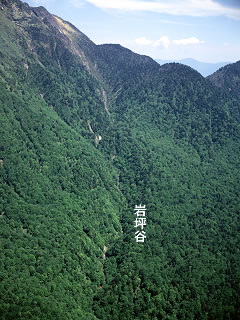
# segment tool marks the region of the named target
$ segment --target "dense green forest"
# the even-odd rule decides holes
[[[216,86],[227,92],[227,94],[234,96],[239,99],[240,95],[239,96],[240,88],[240,75],[239,77],[240,71],[240,61],[236,62],[237,63],[227,65],[227,66],[221,68],[207,78]]]
[[[186,320],[240,320],[240,161],[239,141],[240,135],[239,62],[225,67],[206,79],[189,67],[176,63],[161,66],[150,58],[136,54],[118,45],[95,45],[91,40],[69,23],[49,13],[42,7],[32,8],[18,0],[0,0],[0,193],[0,320],[50,320],[54,319],[75,320],[119,319],[130,320]],[[146,205],[145,242],[136,242],[135,205]]]

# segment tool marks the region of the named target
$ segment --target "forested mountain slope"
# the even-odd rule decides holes
[[[213,84],[222,89],[227,91],[233,95],[235,95],[239,100],[240,94],[239,95],[240,89],[240,61],[235,62],[237,63],[230,64],[226,66],[221,68],[217,71],[208,77],[208,78]]]
[[[0,319],[224,319],[240,319],[240,284],[239,163],[239,101],[231,94],[218,88],[191,68],[176,63],[160,66],[151,58],[138,55],[119,45],[96,45],[71,24],[47,12],[43,7],[32,8],[18,0],[1,0],[0,21],[0,109],[0,161],[1,191],[0,230],[1,234],[0,275]],[[134,206],[146,204],[145,243],[136,243]]]
[[[1,31],[1,73],[0,77],[1,133],[1,217],[1,297],[0,309],[1,319],[93,319],[92,302],[95,291],[104,281],[103,264],[104,245],[121,231],[120,219],[125,203],[124,198],[118,190],[118,174],[111,164],[95,147],[95,137],[89,130],[87,122],[98,117],[104,119],[105,115],[104,105],[98,93],[96,82],[83,65],[85,63],[79,55],[75,56],[65,37],[57,37],[52,28],[34,14],[37,10],[33,10],[18,1],[2,3],[4,9],[0,11]],[[72,129],[68,124],[73,117],[78,125],[78,131]],[[81,115],[79,109],[77,105],[81,105]],[[95,109],[98,103],[99,110]]]

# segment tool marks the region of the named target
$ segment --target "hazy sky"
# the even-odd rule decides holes
[[[44,6],[49,12],[57,15],[70,22],[97,44],[108,43],[118,43],[138,53],[161,59],[175,59],[192,58],[206,62],[235,61],[240,60],[240,0],[25,0],[30,6]]]

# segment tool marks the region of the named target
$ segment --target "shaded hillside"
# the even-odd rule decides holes
[[[217,87],[227,91],[238,98],[240,97],[239,93],[240,91],[240,61],[237,62],[232,64],[230,64],[220,69],[208,77],[209,80]]]
[[[1,0],[0,21],[0,111],[0,173],[1,177],[0,230],[1,234],[0,275],[0,319],[112,319],[213,319],[236,319],[240,318],[239,273],[240,226],[239,221],[239,101],[230,94],[224,92],[191,68],[177,63],[160,66],[149,57],[138,55],[118,45],[96,45],[70,23],[48,13],[43,7],[32,8],[18,0]],[[145,203],[147,209],[146,238],[144,243],[136,243],[134,206]]]
[[[157,72],[159,68],[158,64],[154,60],[149,57],[140,55],[134,53],[130,50],[125,48],[120,45],[114,44],[107,44],[103,45],[98,45],[96,54],[97,53],[95,58],[99,69],[103,75],[105,80],[108,80],[109,86],[116,90],[121,90],[119,88],[124,86],[124,89],[128,87],[130,82],[132,86],[133,84],[143,81],[149,80],[153,74]]]

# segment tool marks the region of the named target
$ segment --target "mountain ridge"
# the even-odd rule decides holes
[[[176,60],[167,60],[155,59],[160,65],[162,64],[175,62],[190,66],[191,67],[196,70],[200,73],[205,77],[206,77],[213,73],[222,67],[228,64],[231,64],[231,62],[227,62],[209,63],[203,62],[190,58],[184,58],[186,59]]]
[[[213,320],[238,319],[240,315],[239,276],[239,198],[240,194],[239,163],[240,112],[239,101],[227,90],[223,90],[191,68],[177,63],[160,65],[149,57],[139,55],[126,48],[114,44],[96,45],[86,36],[69,23],[41,8],[32,8],[17,0],[1,0],[4,10],[0,10],[0,92],[0,174],[1,178],[0,191],[0,253],[0,311],[2,320],[17,319],[62,319],[105,320],[122,319],[151,320],[185,319]],[[146,205],[146,224],[139,228],[134,209],[139,204]],[[145,243],[138,243],[135,238],[137,230],[146,232]]]
[[[228,65],[221,68],[211,75],[207,77],[215,86],[221,89],[225,90],[229,92],[238,98],[240,97],[239,93],[240,85],[240,79],[239,75],[240,61]]]

